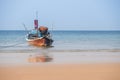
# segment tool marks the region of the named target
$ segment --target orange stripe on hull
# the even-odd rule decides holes
[[[46,41],[43,37],[42,39],[32,40],[34,41],[28,41],[30,45],[41,47],[43,46],[47,46]]]

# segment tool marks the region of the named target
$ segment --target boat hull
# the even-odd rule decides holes
[[[48,41],[44,38],[38,38],[34,39],[27,39],[28,43],[33,46],[42,47],[50,46],[52,44],[45,43]],[[49,43],[50,43],[50,42],[49,41]]]

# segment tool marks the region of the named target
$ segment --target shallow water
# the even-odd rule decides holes
[[[45,63],[49,64],[53,63],[51,64],[73,64],[78,63],[76,64],[93,63],[120,63],[120,53],[118,52],[113,52],[115,53],[111,52],[69,52],[71,53],[67,52],[50,52],[44,53],[38,52],[40,53],[0,53],[0,65],[13,65],[28,64],[41,64]],[[46,60],[43,60],[43,58],[46,58]]]

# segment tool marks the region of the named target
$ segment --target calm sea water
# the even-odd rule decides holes
[[[49,49],[53,50],[113,50],[120,49],[120,31],[53,31],[52,33],[51,31],[52,37],[54,41],[53,46],[55,46]],[[25,37],[25,35],[28,33],[25,31],[12,31],[9,30],[5,31],[0,31],[0,50],[22,50],[26,49],[27,50],[34,49],[38,49],[38,48],[31,46],[26,42]]]

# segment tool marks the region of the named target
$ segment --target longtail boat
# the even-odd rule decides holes
[[[44,47],[51,46],[52,45],[53,41],[49,32],[48,33],[48,28],[44,26],[42,26],[38,27],[38,21],[36,18],[34,21],[34,29],[29,32],[26,37],[26,41],[31,45],[39,47]]]

